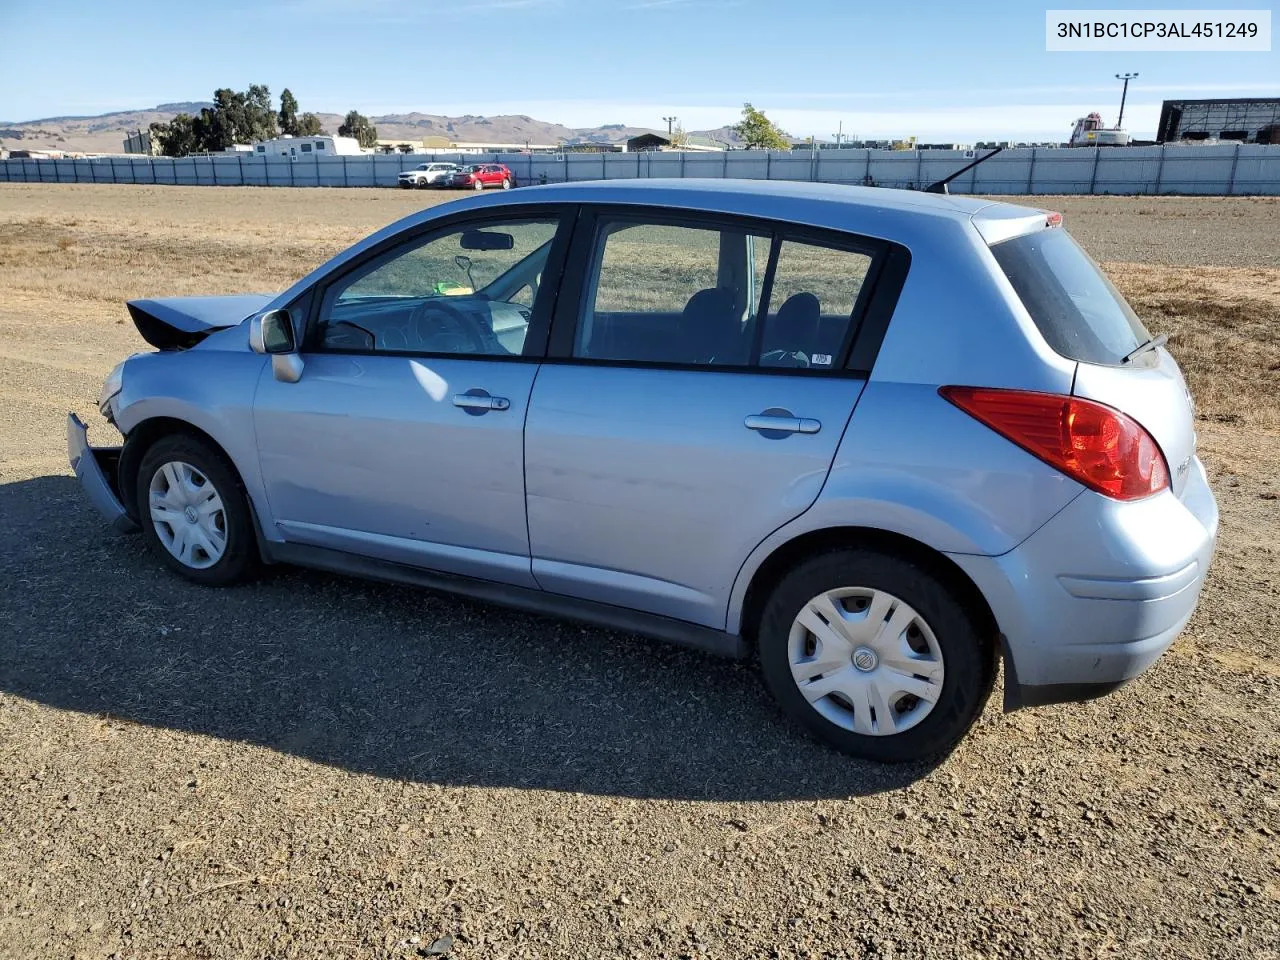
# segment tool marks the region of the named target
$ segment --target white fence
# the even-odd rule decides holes
[[[815,153],[766,151],[504,155],[488,156],[372,155],[299,158],[245,156],[170,158],[126,157],[58,160],[14,159],[0,161],[0,181],[32,182],[212,185],[395,187],[398,173],[433,159],[478,162],[497,159],[511,167],[519,184],[610,179],[682,177],[741,178],[862,184],[919,189],[961,168],[973,158],[960,151],[827,150]],[[1229,144],[1210,146],[1164,146],[1117,148],[1035,148],[1006,150],[950,183],[952,193],[1007,194],[1126,194],[1280,195],[1280,145]]]

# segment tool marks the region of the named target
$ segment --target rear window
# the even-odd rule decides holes
[[[1060,229],[1046,229],[998,243],[990,249],[1047,343],[1058,353],[1070,359],[1091,363],[1116,364],[1150,337],[1137,316],[1100,269],[1067,232]]]

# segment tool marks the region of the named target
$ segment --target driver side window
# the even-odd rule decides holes
[[[538,285],[559,222],[555,218],[471,224],[415,239],[363,265],[328,287],[321,307],[315,344],[321,349],[340,351],[475,355],[521,355]]]

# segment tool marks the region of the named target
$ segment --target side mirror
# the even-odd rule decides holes
[[[276,379],[285,382],[297,382],[302,375],[303,361],[298,353],[292,318],[288,311],[281,308],[251,317],[249,331],[249,344],[254,353],[271,355],[273,374]]]
[[[281,309],[266,312],[253,317],[250,322],[249,336],[251,349],[259,354],[279,354],[295,352],[295,340],[292,319],[288,311]]]

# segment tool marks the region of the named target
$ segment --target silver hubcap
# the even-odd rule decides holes
[[[854,733],[882,736],[903,732],[920,723],[933,709],[943,688],[944,668],[942,652],[930,627],[912,607],[890,593],[870,588],[851,587],[828,591],[810,600],[795,619],[789,635],[788,654],[793,678],[804,697],[824,718]]]
[[[167,462],[157,469],[150,482],[150,514],[160,541],[171,554],[186,566],[196,569],[205,569],[217,563],[225,553],[227,533],[225,508],[221,498],[210,480],[186,462]]]

